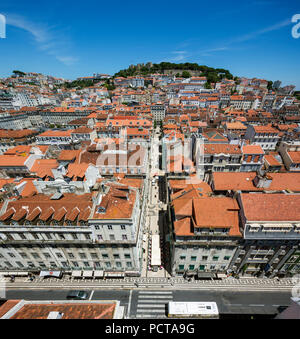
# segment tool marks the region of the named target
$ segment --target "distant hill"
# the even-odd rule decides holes
[[[145,76],[156,73],[174,75],[179,77],[183,77],[187,78],[191,76],[203,76],[207,77],[208,83],[214,83],[219,81],[225,78],[228,79],[233,79],[233,76],[228,70],[220,68],[214,68],[196,64],[198,63],[180,63],[180,64],[165,62],[158,64],[154,64],[150,63],[144,64],[132,65],[128,68],[120,71],[113,76],[116,77],[120,77],[139,76],[137,75]]]

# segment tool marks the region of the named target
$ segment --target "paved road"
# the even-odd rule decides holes
[[[48,279],[38,278],[33,282],[29,282],[23,279],[19,280],[14,283],[10,283],[8,278],[6,279],[5,288],[15,290],[19,289],[24,290],[29,289],[58,289],[56,290],[72,288],[73,289],[108,289],[112,290],[117,289],[134,289],[136,288],[154,290],[158,289],[173,290],[210,290],[249,291],[280,291],[291,292],[291,290],[294,285],[292,279],[282,279],[278,281],[274,279],[236,279],[230,278],[223,280],[193,281],[187,282],[182,278],[173,278],[169,279],[161,277],[159,278],[130,278],[110,280],[100,280],[96,281],[90,280],[78,280],[70,281],[66,276],[62,279]]]
[[[290,306],[291,293],[282,291],[276,292],[256,292],[220,291],[212,291],[208,290],[204,291],[190,291],[174,290],[170,291],[146,290],[104,290],[94,289],[89,291],[89,297],[92,300],[120,300],[121,306],[125,306],[126,314],[130,319],[151,318],[149,319],[157,318],[162,319],[166,318],[167,304],[171,301],[216,301],[218,306],[220,314],[275,314],[280,306]],[[69,290],[28,290],[24,291],[18,290],[7,290],[6,299],[44,300],[65,300]]]
[[[276,314],[278,311],[278,307],[290,305],[290,293],[284,292],[269,292],[261,293],[251,292],[207,291],[184,291],[176,290],[174,291],[134,291],[131,299],[130,318],[151,318],[167,318],[167,308],[168,302],[174,301],[176,302],[183,301],[192,302],[199,301],[197,302],[205,301],[210,302],[215,301],[218,306],[220,314],[228,315],[251,314],[257,314],[261,315],[268,314]]]

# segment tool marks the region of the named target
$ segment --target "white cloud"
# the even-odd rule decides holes
[[[289,19],[283,21],[273,25],[257,31],[244,35],[232,40],[230,43],[231,44],[236,43],[243,42],[255,39],[264,34],[278,30],[291,24],[291,20]]]
[[[17,15],[7,15],[7,25],[19,28],[31,34],[37,44],[39,49],[55,57],[59,61],[67,66],[69,66],[77,62],[79,60],[75,57],[63,54],[63,47],[68,43],[59,37],[62,36],[52,28],[45,25],[34,23],[21,16]]]
[[[178,62],[184,60],[187,56],[187,51],[174,51],[170,53],[177,55],[169,60],[172,62]]]
[[[283,21],[267,27],[257,31],[240,36],[227,41],[222,43],[221,47],[217,47],[200,51],[201,52],[197,52],[202,56],[207,56],[205,57],[211,56],[211,53],[229,50],[235,48],[240,43],[256,39],[257,38],[262,35],[275,31],[279,30],[291,24],[291,21],[292,20],[288,19]]]
[[[74,57],[65,56],[67,57],[61,56],[56,56],[56,59],[68,66],[70,66],[74,64],[78,61],[78,58]]]

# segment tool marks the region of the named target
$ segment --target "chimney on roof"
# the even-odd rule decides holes
[[[273,178],[267,174],[266,173],[262,175],[258,173],[257,174],[255,178],[254,177],[253,184],[258,188],[269,188],[273,180]]]

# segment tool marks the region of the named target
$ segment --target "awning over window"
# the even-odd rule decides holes
[[[125,277],[125,273],[123,272],[106,272],[105,275],[105,277],[114,278],[116,278],[121,277],[119,278]]]
[[[0,275],[9,276],[22,276],[24,277],[29,275],[29,272],[22,272],[17,271],[13,272],[10,272],[0,273]]]
[[[88,278],[92,278],[93,276],[93,271],[83,271],[83,277]]]
[[[104,276],[104,271],[100,270],[98,271],[94,271],[94,277],[97,278],[103,278]]]
[[[24,276],[24,277],[29,275],[29,272],[16,272],[11,275],[20,276]]]
[[[53,277],[60,278],[62,274],[62,272],[60,271],[41,271],[39,276],[42,277]]]
[[[72,273],[72,277],[81,277],[82,275],[82,271],[73,271]]]
[[[139,277],[140,276],[140,272],[136,271],[126,271],[126,276]]]

